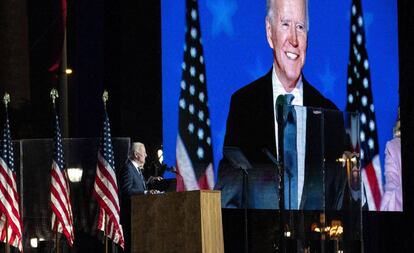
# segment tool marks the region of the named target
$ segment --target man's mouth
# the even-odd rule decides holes
[[[289,52],[285,52],[286,56],[290,59],[293,60],[295,60],[300,56],[297,54]]]

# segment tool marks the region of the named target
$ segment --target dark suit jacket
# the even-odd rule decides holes
[[[272,80],[272,69],[267,74],[235,92],[231,98],[230,110],[228,115],[226,132],[224,146],[235,146],[240,148],[249,161],[253,164],[269,164],[270,160],[262,151],[265,147],[276,157],[275,131]],[[316,141],[311,139],[317,136],[323,136],[322,133],[313,132],[321,129],[321,116],[310,114],[308,109],[307,116],[305,174],[303,191],[300,209],[320,209],[323,205],[323,186],[331,191],[325,200],[326,206],[335,209],[340,208],[340,203],[343,197],[343,189],[346,178],[341,169],[336,166],[332,169],[326,169],[325,184],[323,182],[324,176],[321,169],[324,165],[326,168],[330,166],[329,162],[339,157],[341,153],[341,143],[343,131],[343,124],[341,128],[342,117],[338,117],[339,113],[330,113],[337,117],[338,122],[328,122],[324,121],[325,125],[336,124],[340,127],[325,129],[325,136],[339,136],[335,143],[326,144],[325,152],[319,147],[310,148]],[[324,97],[303,78],[303,100],[304,106],[310,107],[331,109],[337,111],[338,109],[332,102]],[[225,160],[220,163],[219,170],[219,176],[216,189],[223,190],[224,185],[220,181],[221,170],[225,167]],[[325,157],[330,159],[325,159],[326,163],[322,163]]]
[[[124,252],[130,252],[130,245],[131,213],[131,202],[130,200],[131,196],[139,194],[144,194],[144,190],[145,192],[143,181],[137,170],[129,158],[122,168],[120,172],[120,177],[121,203],[121,223],[124,230],[125,248]]]
[[[139,173],[131,161],[130,162],[129,158],[125,165],[122,169],[121,176],[121,188],[122,194],[125,198],[127,196],[129,197],[133,195],[139,194],[143,194],[145,190],[144,186],[143,177],[141,177]]]

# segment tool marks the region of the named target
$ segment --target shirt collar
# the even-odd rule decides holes
[[[272,82],[273,92],[274,98],[276,98],[280,95],[290,94],[294,95],[294,99],[292,102],[293,105],[297,105],[302,106],[303,104],[303,85],[302,74],[300,77],[295,87],[291,92],[287,92],[278,78],[276,74],[275,68],[273,66],[272,71]]]
[[[142,166],[140,167],[138,163],[133,160],[130,160],[136,169],[138,169],[142,168]]]

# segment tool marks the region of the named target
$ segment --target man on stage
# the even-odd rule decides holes
[[[130,200],[131,196],[141,194],[155,194],[160,192],[154,189],[148,189],[148,186],[154,182],[162,180],[162,177],[150,177],[147,181],[143,174],[145,162],[147,155],[144,143],[137,142],[133,142],[131,146],[129,153],[129,157],[121,171],[120,177],[121,201],[121,223],[123,227],[124,231],[125,243],[125,252],[130,252],[130,240],[131,206]]]

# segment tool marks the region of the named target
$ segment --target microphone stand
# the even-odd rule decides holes
[[[286,101],[284,95],[279,95],[276,100],[275,110],[278,127],[277,135],[278,139],[278,146],[277,144],[278,155],[277,160],[268,149],[264,148],[263,151],[268,157],[276,166],[278,175],[278,193],[279,215],[279,231],[280,229],[279,243],[281,252],[285,253],[287,249],[284,238],[284,213],[285,209],[284,184],[284,126],[284,108]],[[290,191],[289,194],[290,197]]]
[[[248,253],[248,244],[249,246],[248,239],[248,173],[246,168],[240,167],[241,171],[242,169],[243,177],[243,186],[242,203],[244,210],[244,238],[245,236],[244,251],[246,253]]]
[[[284,234],[284,227],[283,223],[284,219],[282,218],[283,212],[284,210],[285,212],[284,193],[284,177],[283,156],[283,152],[281,153],[279,147],[279,155],[279,160],[276,159],[270,152],[267,148],[264,148],[263,151],[267,156],[276,166],[278,175],[277,176],[279,181],[278,184],[278,201],[279,207],[278,211],[279,215],[279,227],[280,235],[278,239],[279,239],[280,252],[286,252],[286,247],[284,239],[283,240]],[[279,146],[280,147],[281,146],[279,141]]]
[[[279,208],[280,216],[279,214],[280,224],[280,236],[281,252],[286,253],[287,249],[284,236],[285,234],[285,228],[284,224],[285,220],[285,213],[286,209],[285,204],[285,196],[284,173],[285,169],[284,162],[284,119],[284,111],[286,102],[284,96],[279,95],[276,101],[276,116],[278,127],[278,146],[277,144],[278,153],[277,160],[275,159],[277,163],[278,172],[279,176]],[[272,154],[269,153],[268,156]]]
[[[242,194],[240,203],[237,208],[243,208],[244,214],[244,243],[244,252],[246,253],[249,251],[248,228],[248,207],[249,203],[248,184],[248,170],[252,167],[239,148],[235,147],[224,147],[223,151],[224,157],[228,160],[229,164],[232,168],[237,168],[241,170],[242,176]]]

